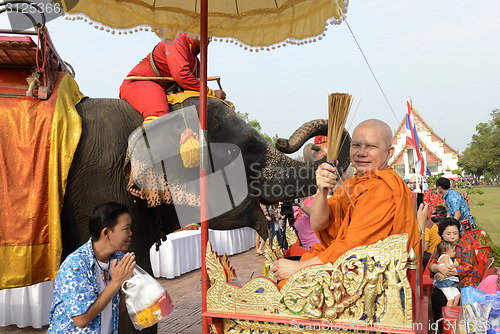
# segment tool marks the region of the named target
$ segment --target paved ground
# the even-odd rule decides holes
[[[159,279],[160,283],[166,288],[173,300],[176,308],[175,312],[159,322],[159,333],[197,334],[202,332],[201,325],[201,270],[199,269],[183,275],[174,279]],[[237,275],[245,282],[249,281],[253,277],[263,275],[263,267],[264,257],[255,255],[255,247],[246,252],[229,257],[231,264],[236,270]],[[19,328],[15,326],[8,326],[6,327],[0,327],[0,333],[31,334],[41,334],[47,332],[47,326],[41,329],[35,329],[31,327],[23,328]]]

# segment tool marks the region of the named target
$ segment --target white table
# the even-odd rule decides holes
[[[201,267],[201,230],[189,230],[172,233],[167,236],[167,241],[162,243],[157,253],[154,245],[150,250],[150,256],[153,272],[155,277],[160,277],[173,278]],[[212,249],[221,255],[225,253],[231,255],[243,252],[255,246],[255,231],[248,227],[238,229],[222,231],[214,230],[209,229],[209,239],[212,245]]]
[[[189,230],[172,233],[167,236],[167,241],[162,242],[158,253],[154,245],[150,250],[150,258],[153,271],[155,277],[159,277],[174,278],[192,270],[201,267],[201,235],[199,230]]]
[[[36,329],[48,324],[50,307],[53,299],[53,282],[45,282],[31,286],[19,288],[0,290],[0,326],[16,325],[20,327],[32,326]],[[167,241],[162,243],[159,253],[155,251],[155,245],[150,249],[150,259],[155,277],[173,278],[201,267],[201,234],[200,230],[174,232],[167,236]],[[255,246],[255,231],[247,226],[236,230],[223,231],[209,230],[209,239],[214,250],[221,254],[225,253],[231,255],[243,252]]]

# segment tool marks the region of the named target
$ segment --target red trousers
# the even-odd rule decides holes
[[[152,116],[159,117],[169,112],[169,109],[165,92],[162,86],[153,81],[131,81],[125,80],[120,88],[120,98],[128,102],[133,107],[143,115],[145,120]]]

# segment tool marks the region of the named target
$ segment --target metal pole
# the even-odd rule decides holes
[[[201,40],[200,51],[201,55],[200,76],[200,137],[200,210],[201,232],[201,247],[202,267],[201,271],[202,277],[202,315],[207,311],[207,303],[206,298],[209,285],[209,280],[206,268],[206,249],[208,238],[208,203],[207,178],[207,158],[206,153],[208,151],[203,149],[204,145],[208,145],[207,140],[207,71],[208,45],[208,0],[201,0],[200,33]],[[202,334],[209,334],[208,317],[202,316]]]

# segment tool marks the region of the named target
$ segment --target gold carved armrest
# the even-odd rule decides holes
[[[345,253],[333,264],[316,265],[303,268],[290,277],[281,290],[273,280],[267,277],[254,278],[241,288],[227,282],[226,274],[217,255],[211,251],[211,244],[207,245],[206,263],[211,285],[207,293],[207,308],[209,312],[235,313],[235,318],[244,319],[246,315],[270,317],[278,322],[289,323],[291,319],[301,319],[319,321],[328,321],[332,324],[349,322],[366,325],[390,325],[394,328],[399,327],[403,329],[412,326],[412,313],[411,288],[406,275],[407,257],[406,245],[408,240],[408,234],[390,236],[372,245],[354,248]]]

